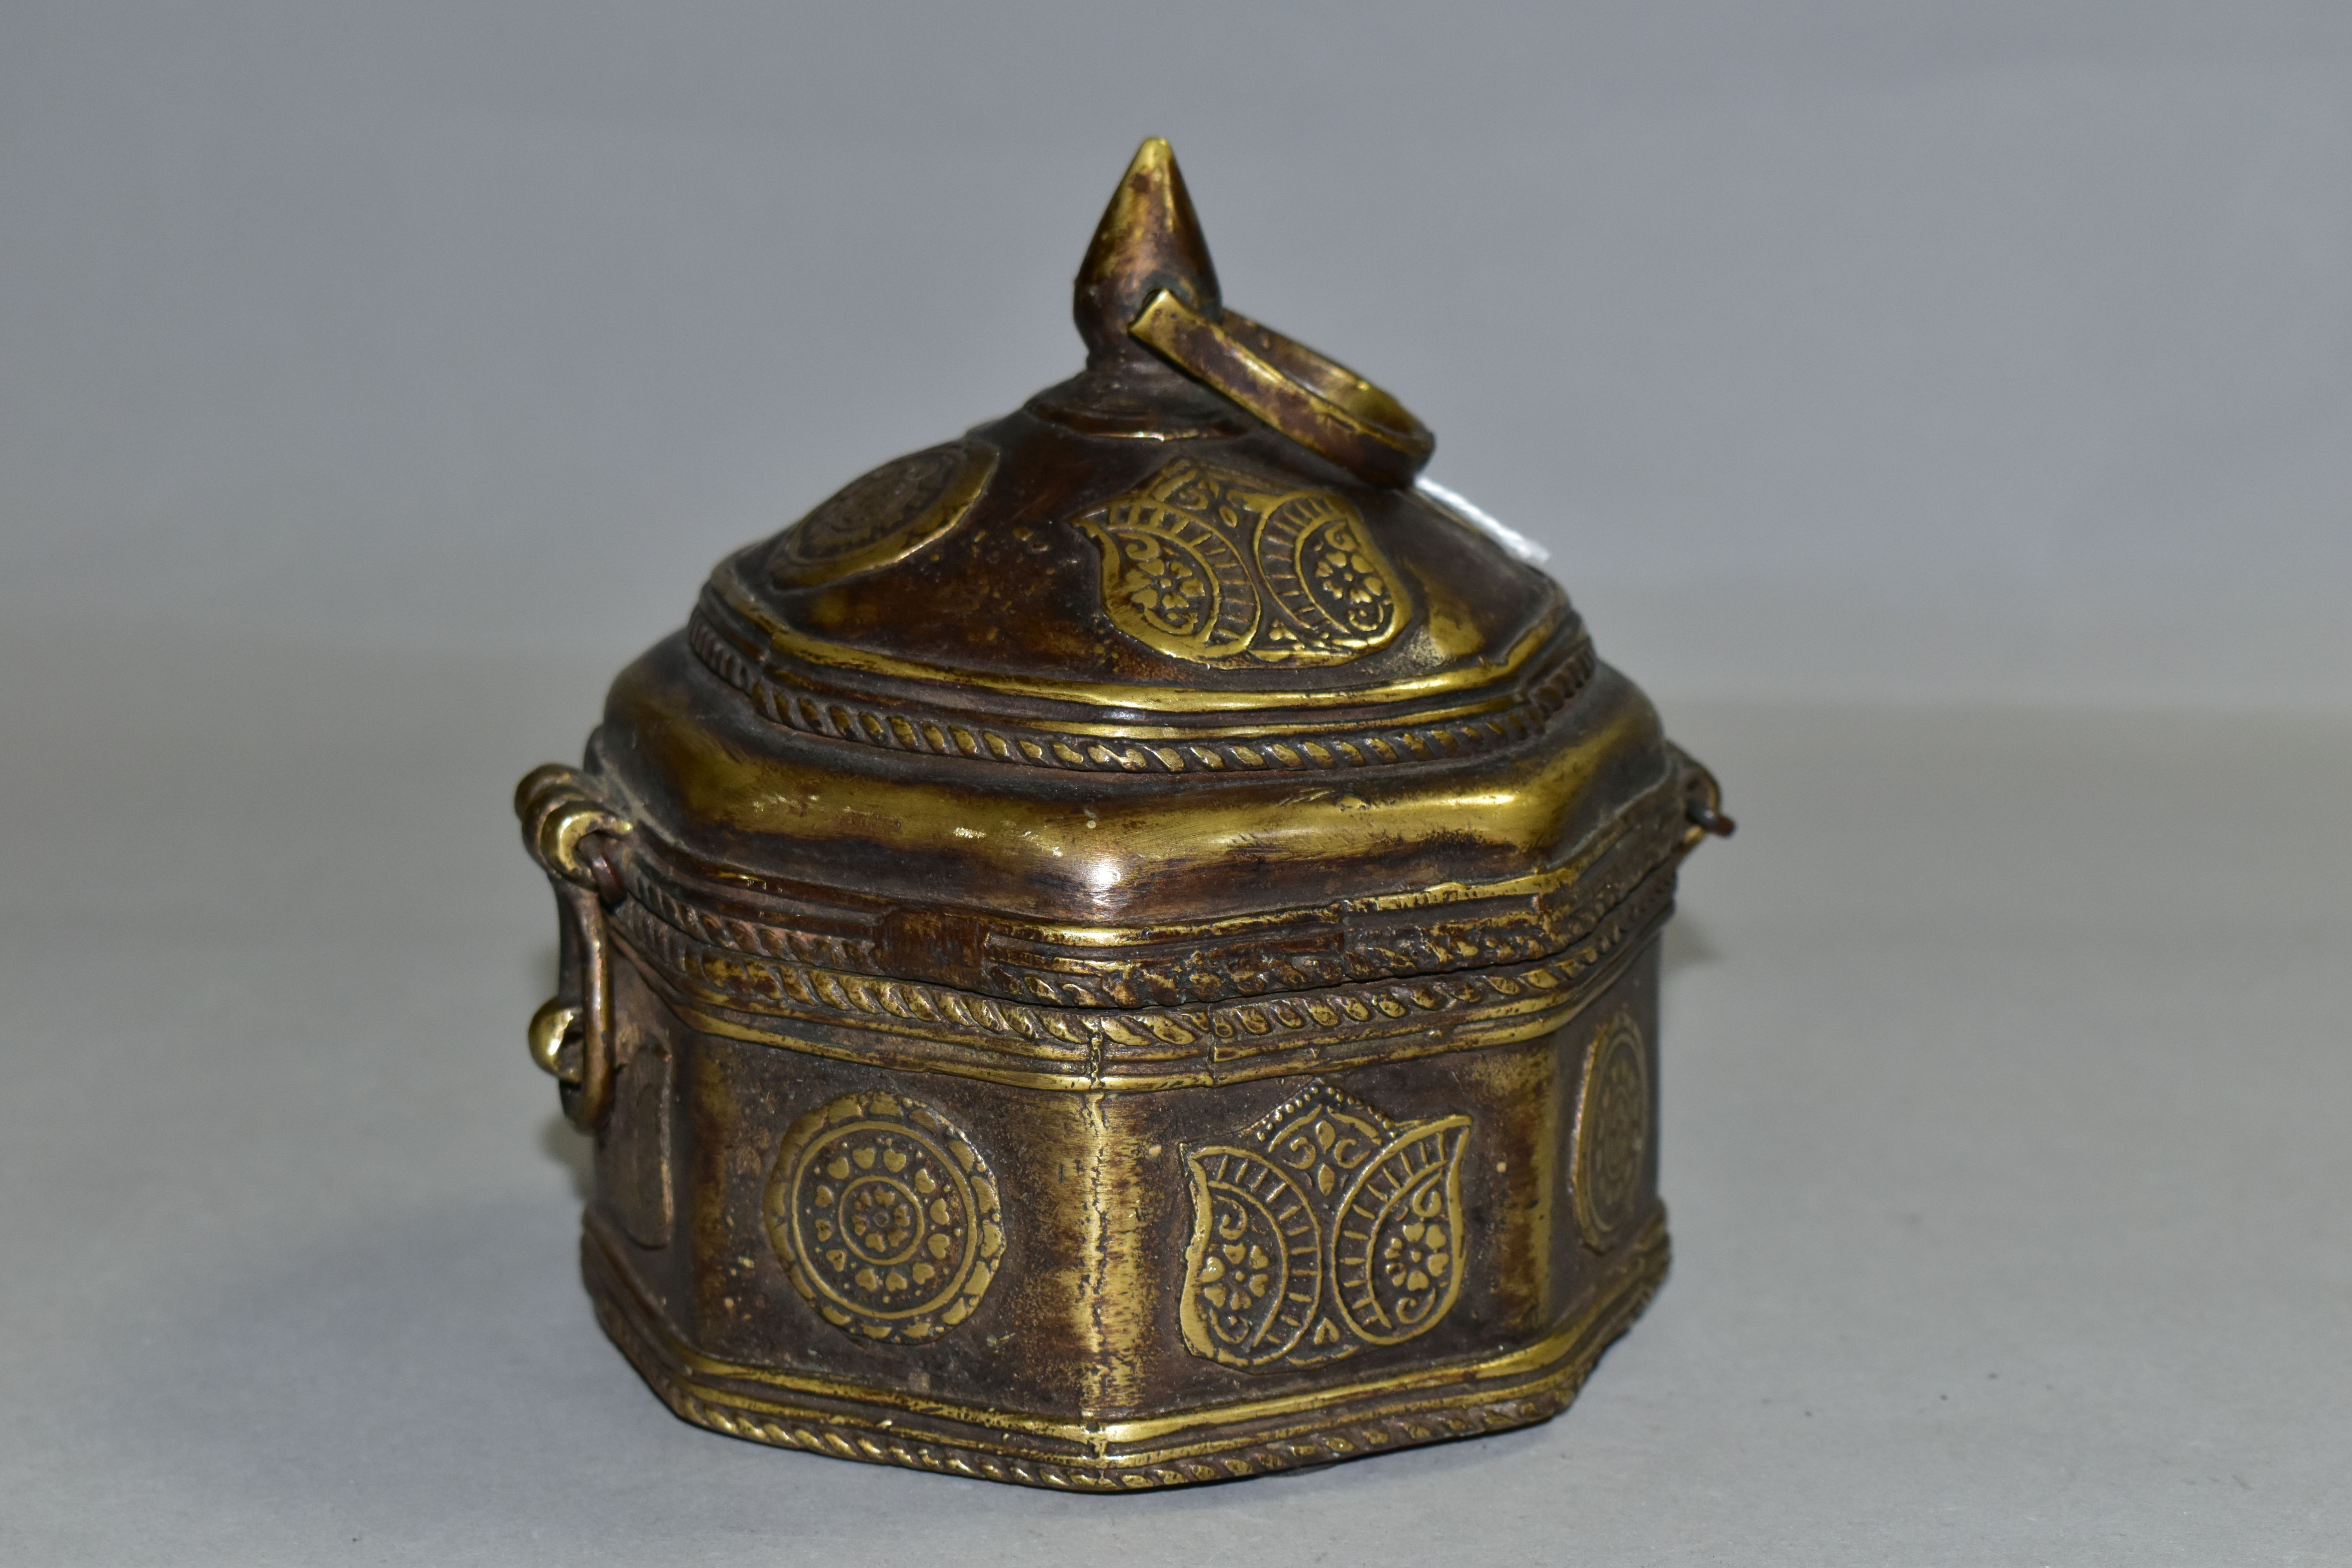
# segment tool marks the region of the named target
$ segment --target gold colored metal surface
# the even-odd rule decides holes
[[[983,1298],[1003,1252],[1003,1217],[995,1183],[965,1134],[933,1108],[883,1093],[845,1096],[798,1120],[786,1135],[767,1189],[769,1235],[798,1289],[830,1324],[873,1340],[921,1342],[963,1322]]]
[[[1137,1091],[1235,1084],[1316,1070],[1370,1068],[1547,1037],[1573,1018],[1618,970],[1586,952],[1538,970],[1482,974],[1477,979],[1376,996],[1309,994],[1237,1008],[1202,1031],[1168,1039],[1145,1020],[996,1009],[982,999],[969,1008],[973,1017],[1001,1026],[957,1034],[925,1016],[954,1015],[954,1003],[905,986],[842,984],[849,1016],[795,1017],[684,984],[662,987],[678,1016],[709,1036],[919,1071],[967,1077],[1037,1090],[1089,1093],[1107,1089]],[[1594,948],[1624,963],[1667,910],[1664,899],[1613,921]],[[837,1026],[862,1031],[854,1043],[843,1044],[831,1032]],[[1161,1019],[1171,1033],[1185,1025]]]
[[[1075,286],[1075,319],[1093,361],[1116,360],[1131,353],[1128,327],[1148,299],[1171,291],[1194,310],[1213,313],[1221,310],[1221,294],[1215,272],[1185,182],[1168,142],[1153,136],[1142,142],[1114,192],[1085,253]]]
[[[1082,264],[1076,289],[1076,317],[1096,362],[1115,360],[1139,342],[1187,376],[1314,454],[1370,484],[1391,487],[1408,485],[1433,450],[1434,437],[1391,395],[1340,364],[1225,307],[1188,191],[1167,142],[1153,137],[1140,146],[1108,207]]]
[[[1228,309],[1212,320],[1165,289],[1153,296],[1129,327],[1131,333],[1187,374],[1211,387],[1302,446],[1370,482],[1392,486],[1409,483],[1433,453],[1435,441],[1426,427],[1381,389],[1335,362]]]
[[[558,979],[528,1042],[595,1150],[583,1268],[605,1330],[674,1411],[713,1429],[806,1452],[1066,1489],[1124,1490],[1229,1479],[1525,1425],[1556,1415],[1664,1277],[1668,1249],[1656,1185],[1658,947],[1683,856],[1730,825],[1707,772],[1669,743],[1648,700],[1603,663],[1560,587],[1410,488],[1431,437],[1392,397],[1224,305],[1196,215],[1164,142],[1139,151],[1097,226],[1073,292],[1087,367],[1003,418],[874,469],[717,568],[686,626],[622,672],[580,765],[535,769],[515,797],[525,845],[558,899]]]
[[[1079,274],[1073,306],[1090,353],[1086,370],[1008,416],[861,478],[786,531],[721,563],[692,622],[695,655],[772,718],[823,738],[934,754],[1067,767],[1166,771],[1252,766],[1216,742],[1298,733],[1370,767],[1402,733],[1443,749],[1450,717],[1510,711],[1538,721],[1544,686],[1584,648],[1581,627],[1549,579],[1516,565],[1408,485],[1412,468],[1359,461],[1262,397],[1235,399],[1166,360],[1128,328],[1150,301],[1191,310],[1294,395],[1369,430],[1411,417],[1345,371],[1222,309],[1198,224],[1164,143],[1148,143],[1121,184]],[[1189,474],[1237,476],[1237,487],[1187,506],[1163,492]],[[1110,570],[1104,543],[1133,545]],[[1253,516],[1220,521],[1237,499]]]
[[[1164,714],[1256,714],[1286,710],[1386,706],[1438,699],[1459,702],[1458,693],[1491,686],[1517,673],[1560,637],[1565,603],[1546,603],[1542,617],[1513,644],[1495,654],[1451,660],[1417,675],[1360,686],[1288,689],[1245,688],[1234,689],[1069,680],[926,663],[846,645],[808,633],[772,616],[742,590],[730,563],[713,578],[712,598],[761,635],[761,647],[801,662],[904,681],[1099,710],[1138,710]],[[1066,721],[1060,727],[1108,738],[1182,739],[1200,733],[1278,734],[1308,727],[1296,721],[1216,731]],[[965,740],[953,746],[931,742],[932,752],[985,759],[992,752]],[[1439,721],[1473,709],[1457,707],[1422,716]],[[709,636],[742,647],[714,625]],[[857,739],[847,724],[836,738]],[[1188,663],[1211,662],[1175,653]],[[1016,761],[998,749],[996,760]]]
[[[893,848],[945,858],[956,847],[974,882],[1038,877],[1029,857],[1066,863],[1070,849],[1093,849],[1075,880],[1095,897],[1097,923],[1078,924],[1004,909],[1010,899],[919,914],[804,890],[787,908],[743,898],[739,881],[641,852],[628,867],[630,899],[615,918],[649,950],[684,949],[802,965],[807,969],[933,982],[1011,1001],[1068,1007],[1126,1009],[1221,1002],[1358,981],[1400,979],[1545,958],[1567,949],[1688,850],[1691,778],[1673,771],[1585,832],[1539,869],[1490,879],[1455,879],[1392,890],[1378,880],[1383,840],[1331,836],[1311,901],[1221,914],[1210,904],[1197,919],[1177,909],[1168,877],[1148,921],[1116,924],[1110,918],[1130,881],[1153,868],[1145,858],[1114,860],[1096,832],[1134,832],[1135,825],[1102,815],[1081,818],[1068,839],[1036,827],[1016,838],[1003,858],[982,855],[981,815],[951,821],[934,841],[893,837]],[[1361,892],[1337,884],[1341,852],[1356,847],[1371,866]],[[1530,813],[1527,859],[1546,848],[1553,819]],[[1169,835],[1161,865],[1197,848]],[[1498,790],[1465,806],[1492,814],[1507,796]],[[1360,814],[1342,805],[1331,817],[1350,827]],[[1519,851],[1507,837],[1492,852],[1498,860]],[[1303,793],[1294,810],[1319,804]]]
[[[1646,1053],[1640,1028],[1629,1011],[1620,1011],[1602,1021],[1588,1054],[1574,1129],[1574,1193],[1577,1218],[1588,1247],[1605,1252],[1637,1217],[1652,1116]]]
[[[514,803],[528,848],[549,879],[561,912],[561,979],[557,995],[540,1008],[530,1024],[528,1041],[532,1058],[562,1080],[565,1111],[582,1128],[600,1126],[612,1103],[614,1062],[610,1038],[614,1025],[610,951],[603,906],[605,891],[617,889],[617,874],[597,839],[609,842],[633,832],[633,824],[607,808],[593,784],[575,770],[550,763],[534,770],[519,784]]]
[[[931,544],[962,520],[997,468],[998,453],[982,442],[965,439],[895,459],[854,481],[783,533],[771,554],[771,574],[779,584],[793,587],[813,586],[888,565]]]
[[[1246,1131],[1235,1142],[1187,1151],[1195,1209],[1180,1317],[1187,1347],[1195,1354],[1235,1367],[1310,1366],[1417,1337],[1439,1322],[1459,1294],[1465,1237],[1460,1190],[1460,1163],[1472,1121],[1456,1114],[1400,1127],[1370,1107],[1318,1080]]]
[[[528,773],[516,788],[515,809],[523,825],[526,844],[545,872],[581,886],[594,886],[593,866],[579,851],[590,834],[623,835],[633,831],[633,825],[604,805],[594,785],[576,770],[548,763]]]
[[[829,1457],[1064,1490],[1129,1491],[1234,1479],[1519,1427],[1549,1419],[1569,1405],[1609,1344],[1630,1327],[1666,1276],[1671,1249],[1661,1216],[1559,1329],[1533,1344],[1482,1360],[1334,1384],[1304,1394],[1204,1406],[1173,1418],[1136,1421],[1042,1421],[993,1406],[961,1405],[832,1380],[803,1378],[699,1356],[664,1331],[658,1312],[622,1275],[614,1252],[592,1231],[583,1243],[583,1272],[602,1324],[658,1395],[682,1418],[734,1436]]]
[[[764,741],[778,731],[742,710],[688,724],[659,718],[696,695],[696,683],[644,668],[623,676],[609,710],[629,721],[638,821],[678,847],[660,862],[749,887],[802,884],[863,891],[886,907],[952,905],[1042,923],[1145,928],[1323,907],[1412,889],[1531,875],[1575,858],[1578,847],[1637,805],[1681,843],[1689,793],[1708,787],[1659,740],[1654,714],[1602,675],[1542,729],[1520,740],[1335,777],[1267,767],[1173,789],[1125,779],[1113,790],[1054,771],[929,763],[955,772],[955,790],[928,784],[912,764],[927,761],[841,744]],[[1246,897],[1234,896],[1237,856],[1250,865]],[[936,873],[955,867],[952,890]]]
[[[581,1068],[576,1061],[566,1063],[564,1047],[573,1037],[581,1019],[581,1010],[552,997],[536,1011],[528,1026],[528,1047],[532,1059],[542,1070],[562,1080],[577,1084]]]
[[[1102,551],[1104,608],[1120,631],[1173,657],[1202,664],[1285,663],[1305,665],[1347,662],[1393,640],[1405,618],[1402,583],[1352,506],[1339,495],[1179,458],[1160,470],[1140,489],[1120,496],[1075,520]]]

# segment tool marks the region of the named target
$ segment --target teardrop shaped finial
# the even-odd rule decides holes
[[[1148,300],[1163,289],[1212,321],[1222,314],[1218,282],[1184,181],[1167,141],[1154,136],[1142,142],[1106,209],[1076,279],[1074,314],[1092,363],[1148,353],[1129,334],[1128,328]]]

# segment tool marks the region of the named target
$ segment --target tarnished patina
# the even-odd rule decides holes
[[[620,675],[582,766],[536,769],[517,792],[526,842],[559,894],[559,993],[531,1022],[530,1048],[597,1149],[583,1261],[602,1322],[655,1389],[688,1421],[810,1452],[1064,1489],[1114,1490],[1221,1479],[1530,1423],[1556,1414],[1660,1282],[1668,1251],[1656,1184],[1656,948],[1681,856],[1723,819],[1710,776],[1665,741],[1652,706],[1594,653],[1565,595],[1416,476],[1433,439],[1392,397],[1324,357],[1225,308],[1176,164],[1156,140],[1134,159],[1086,257],[1076,290],[1087,368],[1005,418],[881,467],[717,569],[687,626]]]

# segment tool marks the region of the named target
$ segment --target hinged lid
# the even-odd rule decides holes
[[[1433,441],[1396,401],[1338,364],[1226,309],[1181,178],[1164,142],[1138,153],[1090,245],[1075,289],[1087,368],[1005,417],[862,476],[778,535],[721,563],[684,634],[659,646],[616,682],[589,767],[637,826],[625,858],[642,942],[679,942],[835,973],[886,975],[1059,1007],[1148,1006],[1546,959],[1581,939],[1639,887],[1665,883],[1713,784],[1666,743],[1640,693],[1601,666],[1559,587],[1412,482]]]
[[[887,699],[995,731],[953,751],[1050,766],[1185,773],[1235,763],[1229,744],[1290,724],[1323,749],[1343,744],[1384,762],[1371,732],[1476,711],[1516,729],[1535,719],[1542,685],[1576,654],[1581,636],[1559,589],[1410,485],[1433,439],[1395,401],[1331,362],[1225,309],[1185,187],[1165,142],[1141,149],[1104,215],[1076,283],[1076,317],[1090,353],[1087,369],[1007,417],[856,479],[776,539],[742,552],[719,569],[698,618],[698,637],[715,658],[740,657],[745,691],[773,698],[824,733],[827,699],[839,699],[853,728],[866,729],[857,698]],[[1078,737],[1105,723],[1137,744],[1089,743]]]

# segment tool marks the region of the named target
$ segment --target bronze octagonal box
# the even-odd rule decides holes
[[[717,570],[687,626],[621,674],[581,769],[540,768],[518,790],[526,841],[559,895],[562,973],[530,1041],[597,1151],[583,1267],[603,1325],[679,1415],[726,1433],[818,1453],[1066,1489],[1121,1489],[1214,1480],[1527,1424],[1556,1414],[1662,1279],[1668,1248],[1656,1185],[1656,952],[1680,858],[1721,818],[1713,780],[1664,740],[1653,708],[1594,652],[1566,596],[1477,514],[1415,478],[1433,440],[1393,399],[1329,360],[1225,308],[1173,159],[1149,142],[1121,183],[1077,279],[1087,368],[1003,419],[880,468]]]

